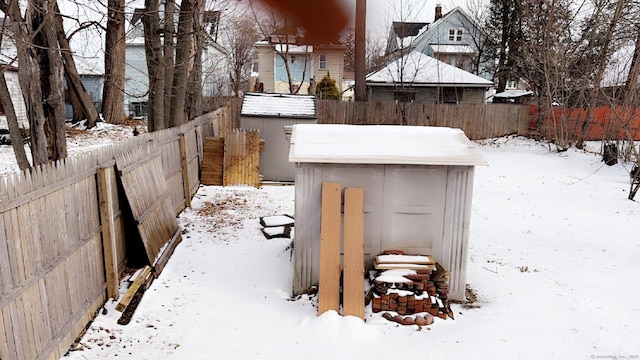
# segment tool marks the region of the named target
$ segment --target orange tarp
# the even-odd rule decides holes
[[[640,140],[640,108],[606,107],[597,107],[594,112],[594,116],[586,131],[585,140],[601,140],[628,139],[631,137],[635,140]],[[548,138],[554,138],[556,134],[574,134],[570,137],[576,138],[580,135],[582,126],[587,113],[587,109],[583,109],[559,107],[555,107],[544,118],[539,126],[535,127],[538,116],[538,108],[535,104],[530,106],[530,125],[529,127],[531,135],[537,133]]]

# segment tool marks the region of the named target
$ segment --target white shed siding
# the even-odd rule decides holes
[[[295,166],[288,161],[288,157],[290,145],[290,140],[286,139],[284,127],[302,123],[316,123],[317,119],[305,119],[262,117],[251,117],[241,116],[241,128],[246,129],[258,129],[260,132],[260,138],[265,140],[265,149],[260,154],[260,173],[265,181],[278,181],[293,182],[295,174]]]
[[[323,182],[340,182],[343,188],[357,187],[364,188],[365,264],[371,269],[373,258],[386,249],[401,249],[409,253],[430,254],[450,272],[450,298],[464,300],[474,165],[486,165],[486,161],[465,136],[455,129],[397,126],[373,127],[361,126],[295,125],[289,160],[296,162],[295,183],[296,233],[294,251],[294,293],[302,292],[319,281],[319,268],[321,189]]]
[[[446,203],[451,205],[446,207],[443,236],[443,240],[434,250],[433,254],[447,270],[452,273],[449,281],[450,297],[463,300],[465,296],[466,278],[471,210],[471,205],[473,191],[474,167],[449,167],[448,177],[449,181],[446,192]]]
[[[466,282],[466,269],[470,212],[471,189],[473,177],[473,167],[384,165],[304,164],[297,164],[295,178],[296,186],[295,193],[296,233],[294,251],[294,293],[302,292],[319,281],[319,270],[321,194],[322,182],[340,182],[343,188],[354,187],[364,188],[364,209],[365,265],[372,268],[373,259],[385,249],[401,249],[413,254],[430,254],[450,272],[450,295],[452,299],[463,299]]]

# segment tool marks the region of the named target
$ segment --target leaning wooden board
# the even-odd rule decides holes
[[[339,311],[340,301],[340,250],[341,210],[341,183],[322,183],[321,225],[320,254],[319,290],[318,309],[318,315],[330,310]]]
[[[364,189],[360,188],[346,188],[344,192],[344,260],[343,303],[343,316],[356,316],[364,320],[365,313],[364,284]]]

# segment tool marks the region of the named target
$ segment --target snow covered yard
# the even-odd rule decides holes
[[[637,278],[640,268],[640,204],[627,200],[630,179],[623,164],[607,167],[598,156],[571,149],[563,153],[550,153],[545,145],[527,139],[508,137],[478,144],[491,166],[476,168],[467,281],[478,298],[472,305],[452,304],[457,320],[440,320],[427,327],[401,326],[367,310],[366,321],[329,312],[317,318],[314,299],[305,296],[291,302],[292,266],[289,238],[266,239],[260,230],[259,217],[294,213],[294,186],[265,186],[261,189],[242,187],[201,187],[192,204],[178,219],[184,230],[183,240],[159,278],[152,282],[128,326],[117,325],[120,314],[115,309],[116,302],[108,301],[75,350],[63,359],[382,359],[411,357],[435,359],[503,358],[514,359],[558,359],[639,358],[640,346],[635,338],[640,332],[640,289]]]

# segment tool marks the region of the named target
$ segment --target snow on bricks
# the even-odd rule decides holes
[[[371,302],[372,310],[375,313],[386,311],[382,316],[386,319],[404,325],[414,325],[425,326],[433,323],[435,317],[445,319],[454,317],[449,305],[448,298],[449,289],[448,282],[449,273],[430,256],[420,255],[407,255],[399,250],[387,250],[384,254],[377,256],[374,262],[374,269],[370,273],[369,279],[371,287],[367,296],[367,302]]]
[[[294,226],[294,220],[293,216],[285,214],[286,215],[276,215],[261,217],[260,219],[260,223],[263,227],[261,230],[264,236],[268,239],[279,237],[284,238],[292,238],[291,233]]]

